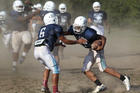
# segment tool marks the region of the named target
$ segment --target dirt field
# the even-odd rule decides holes
[[[130,28],[121,30],[119,29],[113,28],[111,34],[106,34],[107,38],[107,43],[105,49],[106,60],[109,67],[113,68],[119,72],[123,74],[129,75],[131,77],[131,81],[132,87],[130,92],[125,92],[125,88],[121,81],[115,78],[104,73],[99,72],[98,67],[97,69],[96,63],[93,67],[93,72],[96,73],[97,77],[107,86],[107,90],[100,93],[140,93],[140,67],[139,69],[140,63],[140,32]],[[18,64],[18,70],[16,73],[12,72],[11,67],[12,62],[11,59],[11,55],[8,51],[4,46],[2,41],[0,39],[0,89],[0,93],[41,93],[40,91],[42,80],[42,69],[43,71],[41,64],[34,59],[33,54],[33,47],[29,53],[27,58],[23,64]],[[87,93],[91,91],[95,88],[95,84],[86,78],[81,71],[82,64],[84,57],[88,52],[88,49],[86,49],[79,45],[75,45],[71,46],[67,46],[64,51],[65,55],[65,59],[60,62],[60,64],[61,69],[59,86],[61,93]],[[52,84],[51,83],[51,78],[49,81],[49,87],[51,88]]]

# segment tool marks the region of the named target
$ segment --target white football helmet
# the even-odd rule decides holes
[[[57,17],[58,18],[54,13],[47,13],[44,17],[43,22],[44,20],[45,25],[53,24],[57,24],[57,19],[58,21]]]
[[[92,6],[94,11],[97,12],[99,12],[101,8],[101,6],[99,2],[94,2]]]
[[[32,11],[33,12],[37,11],[36,10],[36,9],[41,10],[42,10],[42,5],[39,3],[38,3],[34,5],[33,4]]]
[[[55,3],[52,1],[48,1],[44,4],[43,9],[45,11],[54,11],[56,7]]]
[[[73,25],[73,29],[75,33],[79,34],[83,32],[84,32],[85,28],[86,30],[87,24],[87,19],[86,18],[82,16],[78,16],[74,21]]]
[[[62,3],[59,5],[59,9],[60,13],[65,13],[67,10],[66,4]]]
[[[7,15],[5,11],[0,11],[0,20],[4,20],[3,21],[5,20]]]
[[[39,3],[37,3],[35,7],[36,8],[40,10],[42,10],[42,5]]]
[[[19,12],[24,12],[24,7],[25,9],[23,2],[20,0],[15,0],[13,3],[13,10]]]

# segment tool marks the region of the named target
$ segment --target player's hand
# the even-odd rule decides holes
[[[87,42],[88,41],[84,38],[80,38],[80,39],[76,41],[80,44],[86,44]]]

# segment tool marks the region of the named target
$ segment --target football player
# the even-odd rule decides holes
[[[60,24],[63,28],[63,31],[66,32],[71,23],[71,15],[68,11],[67,13],[67,7],[65,3],[61,3],[59,6],[59,9],[60,13],[58,19],[59,17],[59,22],[58,20],[59,26]],[[58,56],[59,54],[60,59],[63,59],[64,57],[63,51],[64,51],[65,44],[61,41],[58,42],[62,43],[59,47]]]
[[[108,31],[109,34],[110,32],[110,28],[107,18],[107,13],[105,11],[101,11],[101,4],[98,2],[94,2],[92,6],[93,10],[88,13],[88,23],[90,27],[94,29],[98,29],[97,32],[97,34],[104,35],[104,27],[105,25]]]
[[[82,44],[86,43],[86,40],[82,38],[77,40],[69,40],[65,38],[63,32],[62,27],[57,24],[57,20],[58,20],[55,14],[53,13],[48,13],[44,16],[44,20],[45,26],[41,27],[41,28],[38,34],[38,38],[35,42],[35,46],[34,53],[35,58],[45,66],[44,76],[43,81],[43,88],[40,90],[46,93],[50,93],[49,89],[47,83],[48,85],[48,80],[50,71],[52,71],[52,79],[53,89],[53,93],[59,93],[58,89],[59,73],[59,66],[57,61],[54,57],[54,55],[50,52],[53,51],[55,45],[57,40],[59,39],[60,40],[67,44]]]
[[[37,11],[29,15],[27,15],[24,11],[24,5],[22,1],[20,0],[15,0],[13,3],[13,9],[10,14],[10,22],[11,22],[9,27],[12,31],[12,35],[11,39],[12,39],[13,59],[13,71],[16,71],[16,65],[18,61],[21,63],[23,62],[29,50],[30,50],[31,44],[32,39],[31,34],[28,30],[28,24],[30,19],[37,14],[39,14],[40,11]],[[24,48],[22,52],[21,58],[19,60],[19,52],[22,44],[24,44]]]
[[[33,17],[32,18],[30,21],[30,27],[29,25],[30,29],[30,30],[32,34],[33,41],[36,40],[37,34],[40,28],[43,24],[43,22],[40,16],[38,15],[37,15]],[[40,10],[42,10],[42,5],[39,3],[35,4],[32,8],[32,12],[34,12],[38,10],[42,11]]]
[[[56,16],[57,18],[59,15],[60,14],[59,10],[56,9],[56,4],[52,1],[46,1],[46,2],[43,7],[43,11],[41,11],[40,15],[43,20],[44,15],[48,13],[54,13]],[[53,52],[52,50],[54,57],[55,55],[55,57],[58,63],[59,61],[59,55],[58,54],[59,46],[55,46]],[[57,43],[59,43],[59,40],[57,40]],[[58,18],[57,19],[57,25],[58,23]]]
[[[91,71],[91,68],[94,63],[96,63],[98,66],[100,71],[102,72],[106,72],[106,73],[118,78],[119,79],[123,82],[125,86],[127,91],[131,90],[130,89],[130,82],[128,77],[121,74],[120,74],[112,69],[108,67],[107,67],[104,55],[98,55],[100,54],[96,52],[102,52],[102,51],[104,48],[106,42],[106,38],[104,36],[100,35],[98,35],[96,31],[94,29],[87,27],[87,19],[85,18],[86,17],[81,16],[77,17],[74,21],[74,22],[72,26],[70,26],[70,27],[67,34],[72,35],[74,35],[76,39],[83,38],[85,38],[87,41],[87,43],[81,45],[85,46],[84,47],[89,49],[89,53],[88,54],[85,58],[82,70],[87,77],[92,81],[96,83],[95,84],[98,86],[92,91],[92,93],[96,93],[100,92],[100,91],[105,89],[104,83],[103,85]]]
[[[7,11],[0,11],[0,29],[2,33],[2,39],[4,43],[5,47],[10,49],[10,45],[11,41],[10,43],[11,37],[11,32],[8,28],[8,22],[7,24],[8,19],[7,21],[8,17],[8,16],[6,12]]]

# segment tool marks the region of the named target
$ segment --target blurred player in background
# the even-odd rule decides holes
[[[71,23],[71,14],[67,12],[67,7],[65,3],[61,3],[59,6],[59,10],[60,14],[59,15],[59,20],[58,18],[59,21],[58,22],[60,26],[62,26],[64,32],[66,32]],[[65,44],[61,41],[58,42],[62,43],[59,47],[58,56],[59,54],[60,59],[63,59],[64,57],[63,51],[64,51]]]
[[[54,13],[55,14],[57,18],[57,22],[56,22],[58,25],[58,18],[60,13],[59,10],[56,9],[56,4],[52,1],[46,1],[46,2],[43,7],[43,12],[42,10],[40,14],[42,19],[43,19],[44,15],[48,13]],[[53,51],[53,55],[54,55],[57,61],[58,63],[59,61],[59,55],[58,54],[59,46],[55,46]],[[59,40],[57,40],[57,43],[59,43]]]
[[[33,41],[36,40],[37,34],[40,28],[43,24],[43,22],[40,16],[38,15],[37,15],[33,17],[32,18],[30,21],[30,27],[29,25],[30,29],[30,30],[32,34]],[[34,11],[39,10],[41,11],[42,9],[42,5],[39,3],[35,4],[32,8],[32,12],[36,12]]]
[[[43,89],[42,87],[41,91],[46,93],[50,93],[48,86],[48,82],[49,76],[50,71],[52,71],[52,81],[53,89],[53,93],[61,93],[58,90],[59,73],[59,66],[57,60],[56,60],[51,52],[54,48],[54,47],[57,42],[56,42],[58,39],[63,41],[64,43],[69,44],[82,44],[86,42],[86,40],[84,39],[80,39],[79,37],[79,40],[69,40],[64,37],[63,31],[62,27],[57,24],[57,20],[58,20],[55,14],[53,13],[48,13],[44,16],[44,20],[45,26],[42,26],[38,34],[38,38],[35,42],[35,46],[34,53],[35,58],[45,66],[44,76],[43,81]]]
[[[32,4],[31,0],[25,0],[24,3],[24,11],[26,14],[30,14],[32,12],[33,2]]]
[[[46,1],[43,7],[43,9],[40,14],[41,18],[43,19],[46,14],[51,12],[52,13],[56,14],[58,18],[60,12],[56,9],[56,4],[52,1]],[[58,25],[58,20],[57,23]]]
[[[96,29],[100,29],[96,31],[98,32],[97,33],[101,35],[104,35],[104,25],[107,29],[108,33],[110,33],[110,27],[107,19],[107,15],[106,12],[102,11],[101,10],[101,4],[98,2],[94,2],[92,6],[93,10],[88,13],[88,24],[89,24],[91,28]]]
[[[32,41],[31,33],[28,31],[28,27],[29,21],[33,16],[39,13],[39,11],[38,11],[34,13],[29,14],[31,15],[27,15],[24,10],[25,7],[24,6],[23,2],[20,0],[15,0],[13,3],[13,9],[10,14],[10,19],[11,25],[10,23],[10,28],[13,32],[12,33],[12,38],[11,36],[12,41],[13,57],[13,71],[17,70],[16,69],[16,65],[18,61],[21,63],[23,62],[27,54],[30,49]],[[22,54],[19,60],[19,52],[22,44],[24,44],[24,48],[22,52]]]
[[[112,69],[108,67],[107,67],[104,55],[98,55],[97,52],[99,52],[103,50],[106,42],[106,38],[104,36],[100,35],[98,35],[96,31],[94,29],[87,27],[87,19],[85,17],[81,16],[80,16],[75,19],[73,24],[69,29],[67,34],[74,35],[76,39],[83,38],[85,38],[87,41],[87,43],[81,45],[85,46],[84,47],[89,49],[89,52],[87,56],[86,56],[84,61],[82,70],[87,77],[97,85],[97,86],[94,91],[91,92],[93,93],[97,93],[105,89],[104,83],[103,85],[92,72],[91,69],[94,63],[97,63],[98,66],[100,71],[102,72],[106,72],[106,73],[111,75],[115,77],[120,79],[122,82],[123,80],[123,82],[125,86],[127,91],[131,90],[130,89],[130,84],[129,79],[128,77],[121,74],[120,74]],[[93,51],[94,50],[96,51]]]
[[[6,11],[0,11],[0,30],[2,33],[2,39],[6,48],[10,49],[11,41],[11,32],[8,28],[8,22],[7,24],[8,19],[8,15],[7,15]]]

